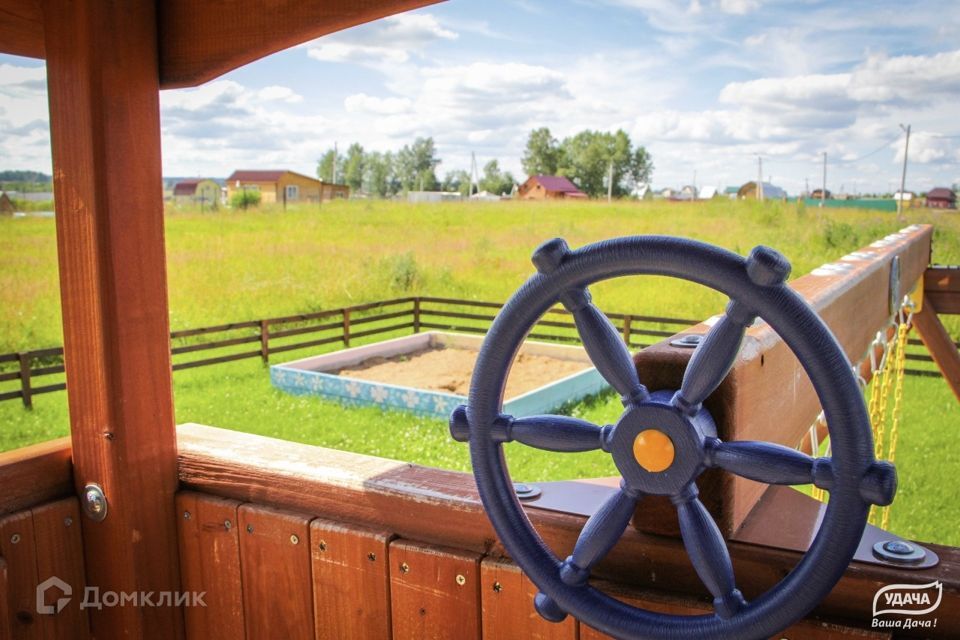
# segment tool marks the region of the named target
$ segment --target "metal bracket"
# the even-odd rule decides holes
[[[899,255],[895,255],[892,259],[890,272],[889,289],[890,296],[889,303],[889,315],[895,315],[900,309],[902,297],[901,294],[901,264]]]

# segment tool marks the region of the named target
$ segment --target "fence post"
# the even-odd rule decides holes
[[[350,347],[350,309],[345,307],[342,311],[343,321],[343,342],[345,347]]]
[[[30,368],[31,358],[29,353],[22,352],[18,354],[22,402],[25,408],[32,409],[32,399],[31,372]]]
[[[421,311],[421,304],[420,297],[418,296],[414,298],[414,305],[413,309],[414,319],[413,318],[414,325],[413,329],[414,333],[420,333]]]
[[[265,363],[269,363],[269,320],[263,318],[260,322],[261,359]]]
[[[628,315],[624,317],[623,334],[623,338],[625,343],[628,348],[630,347],[631,329],[632,316]]]

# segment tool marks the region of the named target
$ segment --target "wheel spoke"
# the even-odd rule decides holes
[[[674,398],[674,404],[684,410],[687,414],[692,415],[699,411],[702,402],[715,391],[732,367],[738,354],[747,328],[754,320],[755,314],[740,303],[732,300],[728,305],[725,314],[704,337],[694,352],[684,374],[681,388]]]
[[[766,442],[750,441],[722,442],[714,440],[707,447],[709,464],[713,467],[720,468],[745,478],[769,484],[790,485],[816,483],[816,468],[820,465],[830,463],[828,458],[815,459],[805,454],[787,447]]]
[[[605,501],[597,511],[588,519],[576,543],[572,554],[560,565],[560,577],[563,582],[571,586],[582,586],[587,583],[592,569],[615,545],[622,535],[633,515],[638,496],[622,488]],[[549,596],[541,592],[536,596],[535,603],[537,611],[547,620],[556,621],[562,620],[566,614]]]
[[[697,496],[698,492],[695,486],[691,484],[680,494],[672,498],[678,511],[681,533],[685,547],[695,569],[701,580],[714,597],[715,612],[722,618],[730,618],[746,603],[740,591],[736,588],[732,564],[726,545],[714,520]]]
[[[648,397],[647,389],[641,384],[632,358],[619,333],[606,316],[592,303],[589,292],[585,288],[567,293],[560,298],[565,307],[572,313],[585,350],[601,375],[621,396],[625,402],[637,402]]]
[[[522,443],[535,448],[559,452],[584,452],[605,448],[605,435],[610,429],[601,427],[587,421],[571,417],[555,415],[539,415],[512,420],[510,427],[510,440]]]

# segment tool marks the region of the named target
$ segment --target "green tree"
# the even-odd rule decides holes
[[[365,155],[364,170],[364,188],[368,193],[382,198],[391,195],[396,192],[393,173],[393,154],[389,152],[385,153],[373,152]]]
[[[638,146],[631,155],[629,163],[627,168],[626,181],[628,187],[631,192],[640,185],[649,184],[654,167],[652,160],[644,146]]]
[[[508,172],[501,172],[498,161],[494,158],[486,164],[483,169],[483,176],[479,182],[479,187],[481,191],[487,191],[495,195],[510,194],[515,183],[513,176]]]
[[[330,182],[335,182],[343,176],[343,170],[344,166],[343,159],[334,149],[330,149],[323,154],[318,162],[317,175],[321,181]]]
[[[457,170],[455,171],[447,172],[442,183],[441,188],[445,191],[456,191],[465,196],[469,195],[471,183],[471,176],[466,170]]]
[[[436,155],[435,145],[431,136],[427,138],[417,138],[412,145],[406,145],[397,153],[396,162],[396,174],[404,190],[436,190],[439,185],[435,171],[440,162]]]
[[[242,188],[234,192],[231,198],[231,206],[235,209],[246,209],[259,206],[261,199],[261,192],[257,189],[252,189]]]
[[[356,192],[361,190],[363,185],[365,157],[363,147],[358,143],[354,143],[348,148],[344,162],[342,182],[350,186],[352,191]]]
[[[602,197],[607,195],[612,176],[612,194],[617,197],[627,194],[638,180],[648,181],[653,166],[646,151],[642,146],[634,151],[628,134],[621,129],[613,133],[585,130],[570,138],[565,139],[562,144],[562,163],[558,170],[559,174],[569,177],[586,193],[592,197]]]
[[[522,167],[528,176],[541,175],[556,175],[560,166],[562,151],[558,142],[552,135],[548,127],[532,130],[528,138],[524,155],[522,159]]]

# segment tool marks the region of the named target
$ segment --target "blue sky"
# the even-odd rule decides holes
[[[337,141],[341,149],[356,140],[369,149],[396,149],[418,136],[434,136],[443,162],[438,173],[468,167],[472,151],[481,165],[493,157],[521,178],[520,158],[530,129],[546,125],[560,138],[583,129],[625,130],[654,156],[654,187],[698,185],[736,185],[757,177],[757,157],[763,157],[764,177],[794,193],[821,182],[822,152],[828,153],[828,189],[851,192],[888,191],[898,183],[904,142],[899,123],[913,124],[907,187],[917,190],[960,182],[960,15],[954,2],[845,2],[749,0],[485,0],[455,0],[339,33],[274,55],[194,89],[162,92],[164,175],[225,177],[235,168],[284,167],[312,174],[318,157]],[[0,168],[51,170],[42,62],[0,55]]]

